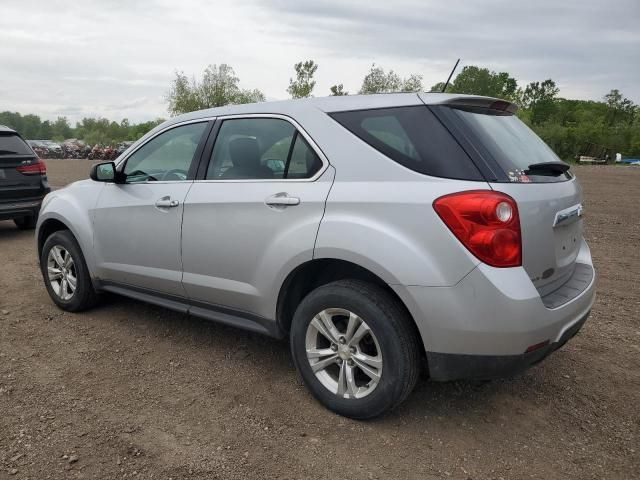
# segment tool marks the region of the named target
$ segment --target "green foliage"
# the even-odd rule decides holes
[[[232,67],[226,64],[210,65],[204,71],[202,80],[199,84],[193,77],[190,81],[183,72],[175,72],[176,76],[172,82],[167,98],[169,112],[172,116],[193,111],[233,104],[241,104],[265,101],[265,95],[257,89],[251,90],[244,90],[239,87],[239,80]]]
[[[122,141],[135,141],[153,128],[165,120],[161,119],[132,125],[125,118],[119,123],[102,118],[95,119],[86,117],[76,124],[75,128],[71,127],[66,117],[59,117],[53,122],[46,120],[42,121],[38,116],[30,114],[22,116],[19,112],[0,112],[0,125],[5,125],[17,130],[25,139],[36,139],[61,141],[66,139],[75,138],[82,140],[91,145],[97,144],[114,145]]]
[[[465,66],[462,70],[449,85],[446,90],[447,93],[457,93],[481,95],[511,100],[515,98],[517,87],[517,81],[506,72],[501,72],[497,73],[486,68],[480,68],[476,66]],[[441,91],[445,83],[441,82],[432,87],[431,91]]]
[[[349,94],[348,92],[344,90],[343,84],[338,84],[330,87],[330,96],[344,96]]]
[[[310,97],[316,83],[313,77],[319,66],[312,60],[306,60],[308,61],[296,63],[294,67],[296,74],[296,79],[290,79],[290,83],[287,91],[291,96],[293,98],[305,98]]]
[[[422,80],[422,76],[417,74],[412,74],[407,78],[403,79],[391,69],[387,74],[381,67],[377,67],[373,64],[369,72],[365,77],[359,93],[362,94],[388,93],[393,92],[418,92],[423,90]]]
[[[519,99],[520,104],[531,111],[531,123],[534,125],[539,125],[549,119],[554,112],[556,104],[555,100],[559,90],[553,80],[548,79],[542,82],[531,82],[525,89]]]
[[[558,98],[559,90],[554,81],[550,79],[530,83],[523,89],[518,87],[517,81],[506,72],[498,73],[474,66],[466,66],[447,87],[446,92],[480,95],[506,99],[519,105],[518,117],[526,123],[563,159],[572,160],[583,151],[588,142],[608,147],[629,157],[640,157],[640,117],[637,106],[617,90],[611,90],[604,98],[604,102],[573,100]],[[441,92],[445,82],[439,82],[431,87],[431,92]]]
[[[638,107],[630,100],[622,96],[618,89],[614,89],[604,96],[604,99],[608,108],[606,118],[608,125],[615,125],[618,123],[632,124],[633,123],[638,112]]]

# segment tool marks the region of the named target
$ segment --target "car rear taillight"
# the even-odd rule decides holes
[[[521,233],[517,206],[515,201],[509,196],[498,192],[487,190],[485,191],[468,191],[446,195],[435,200],[433,204],[434,209],[447,226],[457,238],[469,251],[486,264],[496,267],[514,267],[521,266],[522,260]]]
[[[17,171],[25,175],[39,175],[46,174],[46,165],[42,159],[37,159],[37,162],[32,163],[23,165],[16,167]]]

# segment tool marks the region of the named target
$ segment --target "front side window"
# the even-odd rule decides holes
[[[127,183],[134,183],[158,181],[177,181],[186,180],[196,150],[207,125],[206,121],[176,127],[157,136],[145,144],[131,155],[126,162],[123,172],[126,176]]]
[[[219,130],[206,176],[207,180],[248,180],[308,178],[314,175],[323,164],[291,123],[281,119],[270,118],[225,119]]]

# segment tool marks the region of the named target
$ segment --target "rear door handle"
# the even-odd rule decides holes
[[[276,194],[269,197],[265,200],[266,205],[279,207],[286,206],[294,206],[300,204],[300,199],[297,197],[293,197],[289,196],[286,192],[282,192]]]
[[[155,206],[159,208],[174,208],[178,206],[180,201],[176,200],[172,200],[170,196],[166,196],[159,199],[155,202]]]

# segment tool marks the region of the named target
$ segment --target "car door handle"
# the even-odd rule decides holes
[[[166,196],[159,199],[155,202],[155,206],[159,208],[174,208],[178,206],[180,201],[176,200],[171,200],[170,196]]]
[[[300,204],[300,199],[297,197],[290,197],[286,192],[282,192],[268,197],[265,201],[266,205],[271,206],[294,206]]]

